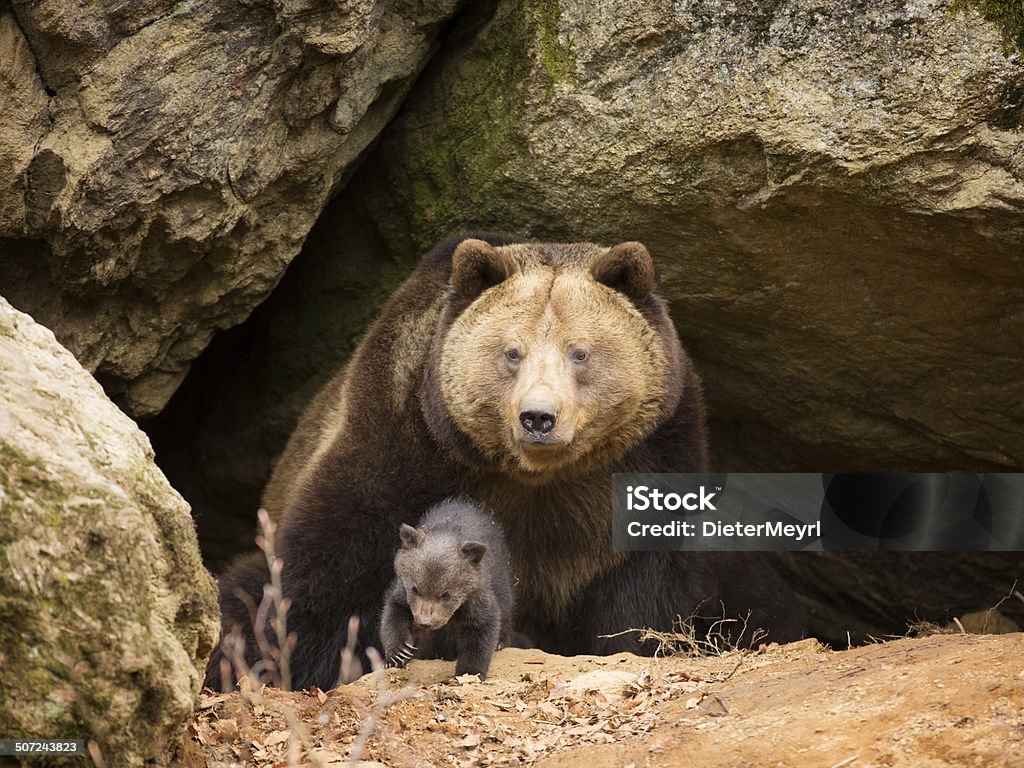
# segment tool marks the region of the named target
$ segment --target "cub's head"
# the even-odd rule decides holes
[[[681,392],[683,353],[663,300],[654,295],[654,266],[646,247],[633,241],[609,248],[588,244],[519,244],[495,247],[481,240],[463,240],[453,253],[449,305],[434,342],[432,354],[435,411],[442,410],[456,437],[449,444],[471,443],[470,453],[505,472],[540,480],[572,468],[592,467],[617,459],[648,436],[676,408]]]
[[[481,562],[487,550],[486,544],[475,541],[462,541],[441,533],[427,534],[422,530],[403,524],[400,529],[401,545],[395,559],[395,572],[404,589],[416,628],[428,631],[438,629],[446,624],[467,599],[481,587]]]

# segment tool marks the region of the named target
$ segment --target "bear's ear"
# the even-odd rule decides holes
[[[453,290],[464,299],[473,299],[485,290],[504,281],[512,272],[512,264],[510,259],[485,241],[474,239],[466,239],[458,245],[452,255],[452,266],[451,285]]]
[[[474,564],[479,564],[487,550],[486,544],[475,541],[465,541],[461,547],[461,553]]]
[[[626,242],[615,246],[597,258],[591,268],[591,274],[596,281],[625,295],[634,300],[642,300],[651,294],[654,289],[655,274],[652,258],[644,245],[638,242]]]
[[[402,524],[400,528],[400,536],[403,548],[408,549],[416,548],[422,543],[424,536],[422,532],[415,528],[406,524]]]

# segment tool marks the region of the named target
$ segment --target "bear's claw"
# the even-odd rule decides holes
[[[416,655],[417,647],[409,642],[405,642],[401,648],[397,650],[385,661],[385,668],[400,668],[405,666]]]

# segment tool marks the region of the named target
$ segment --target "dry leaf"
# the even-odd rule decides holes
[[[567,689],[576,693],[583,694],[594,692],[599,692],[608,696],[616,696],[620,698],[628,686],[638,684],[638,675],[620,670],[594,670],[578,676],[568,683]]]
[[[274,732],[268,735],[262,742],[267,746],[273,746],[287,741],[290,737],[290,732],[286,730]]]
[[[560,719],[562,718],[562,714],[561,710],[551,703],[547,701],[539,702],[536,708],[541,712],[555,718]]]
[[[476,747],[480,744],[480,740],[478,736],[472,733],[466,735],[462,740],[455,742],[453,746],[467,748],[472,748]]]
[[[201,721],[195,728],[195,738],[203,745],[207,744],[211,733],[210,726],[206,723]]]
[[[313,751],[314,764],[319,763],[329,765],[340,765],[348,762],[346,757],[335,751],[324,748],[318,748]]]
[[[213,732],[211,742],[216,742],[232,740],[239,738],[239,731],[237,723],[234,719],[219,720],[212,724]]]
[[[218,694],[220,695],[205,696],[201,695],[197,707],[198,710],[202,710],[211,708],[225,701],[229,698],[230,694]]]

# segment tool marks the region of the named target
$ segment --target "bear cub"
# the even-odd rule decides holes
[[[400,529],[401,546],[394,559],[395,579],[386,592],[380,631],[387,666],[402,666],[413,658],[456,658],[455,675],[476,674],[485,679],[494,650],[510,643],[513,603],[513,592],[508,550],[500,527],[492,516],[473,503],[462,500],[447,500],[429,509],[415,527],[403,524]]]

